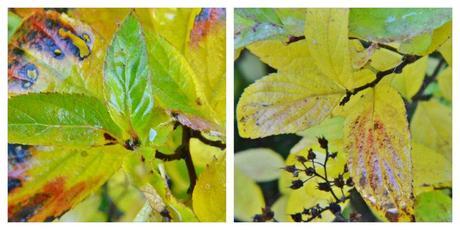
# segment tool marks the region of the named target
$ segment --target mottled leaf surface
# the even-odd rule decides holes
[[[47,147],[42,146],[30,147],[19,145],[11,145],[8,151],[8,179],[9,183],[8,206],[8,220],[13,222],[20,221],[51,221],[63,214],[96,190],[119,168],[127,152],[121,146],[112,146],[89,148]]]
[[[370,9],[356,8],[350,10],[350,14],[349,18],[350,24],[350,35],[359,37],[367,40],[381,42],[404,41],[412,38],[423,33],[430,32],[451,20],[452,16],[452,10],[447,8],[420,9],[406,8],[399,8],[390,10],[382,8]]]
[[[385,217],[391,221],[410,221],[413,217],[413,203],[412,169],[410,137],[403,100],[395,90],[385,85],[379,85],[374,89],[367,89],[359,99],[359,107],[355,107],[346,120],[344,134],[345,147],[349,154],[348,166],[356,188],[368,205],[377,210],[378,214]]]

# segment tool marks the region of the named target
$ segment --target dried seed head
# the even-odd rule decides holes
[[[307,155],[308,159],[309,160],[314,160],[316,157],[316,155],[312,149],[310,148],[308,151],[308,157]]]
[[[319,137],[318,139],[318,143],[319,143],[321,148],[326,149],[328,148],[328,142],[326,138],[324,137]]]
[[[290,188],[295,190],[301,188],[303,185],[303,181],[299,179],[300,180],[296,180],[292,181],[292,183],[290,187]]]

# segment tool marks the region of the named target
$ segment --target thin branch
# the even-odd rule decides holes
[[[398,74],[401,73],[405,66],[406,66],[413,63],[421,58],[423,56],[409,55],[405,55],[407,56],[403,56],[403,58],[402,62],[395,67],[387,69],[387,70],[377,72],[376,74],[376,78],[372,81],[361,86],[351,90],[352,91],[348,90],[347,89],[345,97],[341,100],[340,105],[342,106],[344,105],[350,100],[351,96],[355,95],[360,92],[366,89],[374,87],[386,76],[390,75],[390,74],[394,73]]]
[[[222,149],[220,150],[224,150],[226,148],[226,144],[221,141],[217,140],[210,140],[203,136],[201,132],[193,130],[192,131],[191,136],[198,139],[203,143],[207,145],[213,146]]]

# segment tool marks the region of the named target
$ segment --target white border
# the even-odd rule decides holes
[[[0,175],[0,183],[3,187],[0,191],[0,218],[2,229],[28,229],[32,228],[57,229],[68,228],[69,230],[87,228],[94,228],[102,226],[115,229],[137,228],[198,229],[215,229],[219,228],[230,229],[236,228],[251,229],[255,227],[265,229],[291,228],[299,229],[303,228],[326,229],[349,227],[355,229],[369,229],[370,227],[378,229],[385,229],[389,227],[398,229],[409,228],[422,228],[431,229],[435,228],[452,229],[460,220],[459,198],[460,193],[458,189],[453,190],[453,224],[448,223],[438,224],[423,223],[395,224],[364,223],[337,225],[337,223],[298,224],[294,223],[233,223],[233,144],[234,131],[233,126],[234,111],[233,104],[234,100],[233,93],[233,9],[243,7],[265,7],[296,8],[327,7],[331,8],[338,7],[432,7],[452,7],[454,16],[453,31],[453,51],[454,55],[453,76],[453,116],[459,115],[458,109],[459,93],[457,85],[460,84],[457,58],[460,51],[457,47],[459,40],[459,33],[458,18],[460,14],[459,1],[453,0],[0,0],[0,20],[3,24],[0,28],[0,52],[3,62],[0,66],[0,73],[3,73],[3,84],[0,84],[1,100],[0,116],[2,121],[0,125],[0,137],[4,144],[1,152]],[[214,224],[158,223],[107,223],[111,226],[100,225],[104,223],[75,223],[27,224],[7,223],[7,192],[6,188],[7,178],[7,156],[6,152],[7,146],[7,88],[6,84],[7,62],[7,7],[98,7],[102,8],[137,7],[225,7],[227,11],[227,93],[227,175],[227,223]],[[459,184],[457,175],[459,171],[455,167],[460,159],[457,155],[459,151],[458,144],[454,141],[453,146],[453,182],[456,189]],[[454,117],[453,126],[453,140],[459,139],[459,124]]]

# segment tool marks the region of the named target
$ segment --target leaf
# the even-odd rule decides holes
[[[195,17],[200,13],[200,9],[191,8],[159,8],[155,9],[146,9],[150,11],[151,19],[152,20],[155,32],[162,36],[164,38],[180,52],[185,54],[186,47],[191,38],[190,33],[192,29]]]
[[[284,164],[283,158],[277,153],[270,149],[264,148],[253,148],[255,149],[250,149],[236,153],[235,154],[235,166],[243,173],[251,178],[257,182],[265,182],[274,180],[279,177],[279,173]]]
[[[9,165],[8,175],[9,185],[16,185],[9,188],[8,201],[8,220],[13,222],[20,221],[50,221],[60,216],[99,188],[112,174],[118,170],[123,160],[127,153],[120,145],[108,146],[85,149],[79,148],[79,149],[64,147],[46,147],[42,146],[30,147],[18,145],[14,145],[9,150],[8,159]]]
[[[224,133],[213,121],[211,109],[203,96],[197,92],[196,87],[198,80],[192,68],[182,55],[172,46],[167,41],[150,31],[146,31],[147,48],[149,59],[149,67],[152,74],[153,88],[155,97],[164,108],[171,112],[171,115],[181,122],[182,124],[197,130],[209,132]]]
[[[398,90],[404,98],[410,101],[412,97],[416,94],[422,85],[424,80],[426,71],[428,66],[428,57],[423,57],[414,63],[407,66],[403,69],[402,73],[398,74],[392,74],[393,79],[392,82],[392,86]]]
[[[387,85],[377,85],[375,89],[369,89],[358,99],[360,107],[354,107],[352,113],[346,118],[344,134],[346,149],[350,155],[348,166],[356,188],[368,205],[377,210],[378,214],[385,217],[391,221],[411,221],[413,213],[412,165],[410,151],[410,137],[404,104],[402,99],[396,91]]]
[[[77,72],[88,57],[92,56],[93,48],[95,40],[95,36],[90,27],[65,15],[52,11],[37,10],[23,21],[23,22],[16,32],[11,38],[8,47],[8,90],[10,95],[23,94],[29,92],[45,92],[60,91],[64,81]]]
[[[271,209],[274,213],[274,219],[279,222],[286,222],[289,220],[289,216],[286,212],[286,206],[288,201],[288,197],[286,196],[280,196],[271,207]]]
[[[234,192],[234,214],[235,218],[241,221],[252,221],[254,216],[262,212],[262,210],[265,206],[264,198],[261,190],[256,183],[243,173],[236,167],[234,170],[234,179],[235,183]]]
[[[452,101],[452,69],[453,68],[449,67],[447,68],[441,72],[437,78],[438,83],[441,91],[442,96],[446,99],[450,101]]]
[[[215,118],[213,121],[219,125],[221,130],[225,130],[226,104],[226,56],[225,9],[219,8],[206,8],[201,10],[195,18],[192,30],[190,32],[190,40],[186,42],[185,51],[185,56],[195,73],[197,91],[212,109]]]
[[[293,133],[304,130],[319,123],[329,115],[334,107],[338,104],[340,99],[345,92],[343,88],[325,79],[325,76],[312,69],[304,76],[300,76],[292,74],[271,74],[257,81],[253,84],[246,88],[241,97],[237,106],[237,111],[238,129],[241,137],[257,138],[272,135],[287,133]]]
[[[390,68],[397,66],[402,60],[402,56],[396,53],[386,49],[380,48],[375,51],[371,58],[370,65],[374,68],[379,71],[384,71]]]
[[[8,11],[8,40],[10,40],[12,36],[16,31],[19,27],[22,21],[21,17],[20,17],[12,12]]]
[[[322,136],[329,140],[343,139],[343,128],[344,118],[342,117],[333,117],[324,120],[320,124],[316,125],[298,133],[297,134],[302,136],[312,138],[310,139],[315,139],[318,137],[322,137]]]
[[[96,99],[88,96],[71,94],[47,93],[49,94],[30,94],[12,97],[8,101],[8,142],[33,145],[56,145],[79,146],[98,146],[116,143],[120,135],[120,130],[112,121],[103,103]]]
[[[349,9],[308,9],[306,14],[305,33],[308,49],[316,64],[319,70],[328,77],[346,88],[350,87],[351,71],[351,59],[348,44],[348,21],[343,19],[348,18]]]
[[[136,18],[131,13],[123,22],[113,38],[112,42],[107,51],[107,55],[105,59],[104,76],[104,90],[109,112],[114,121],[126,132],[133,138],[147,139],[149,130],[149,113],[152,112],[154,102],[151,82],[149,70],[147,64],[148,62],[145,42],[142,29]]]
[[[449,162],[452,158],[452,113],[451,108],[442,104],[435,100],[431,100],[424,102],[419,102],[411,121],[411,126],[412,140],[417,143],[422,144],[442,154]]]
[[[441,53],[443,57],[449,65],[450,66],[452,66],[452,41],[450,37],[442,46],[438,49],[440,53]]]
[[[447,184],[451,183],[452,179],[452,163],[441,154],[435,151],[420,144],[412,143],[412,154],[413,176],[414,192],[416,196],[422,192],[431,190],[435,187],[439,185]]]
[[[430,32],[441,26],[452,19],[451,9],[445,8],[439,8],[425,9],[403,8],[388,10],[389,9],[380,8],[370,9],[356,8],[350,10],[349,21],[349,27],[350,35],[359,37],[366,40],[381,42],[405,41],[421,34]]]
[[[442,191],[430,191],[432,192],[427,192],[420,194],[417,198],[416,204],[415,215],[417,222],[452,222],[452,199]]]
[[[259,57],[263,62],[276,69],[280,72],[293,72],[302,73],[306,67],[314,66],[314,59],[309,53],[306,41],[304,40],[288,44],[285,44],[284,42],[276,40],[266,40],[257,42],[247,46],[250,52]]]
[[[198,178],[194,189],[192,198],[194,211],[199,220],[205,222],[225,222],[226,216],[226,173],[225,154],[208,165],[208,166]]]
[[[446,23],[442,26],[436,29],[431,33],[424,33],[402,43],[398,50],[403,53],[416,55],[423,56],[429,54],[433,52],[437,49],[444,43],[452,36],[452,21]]]

